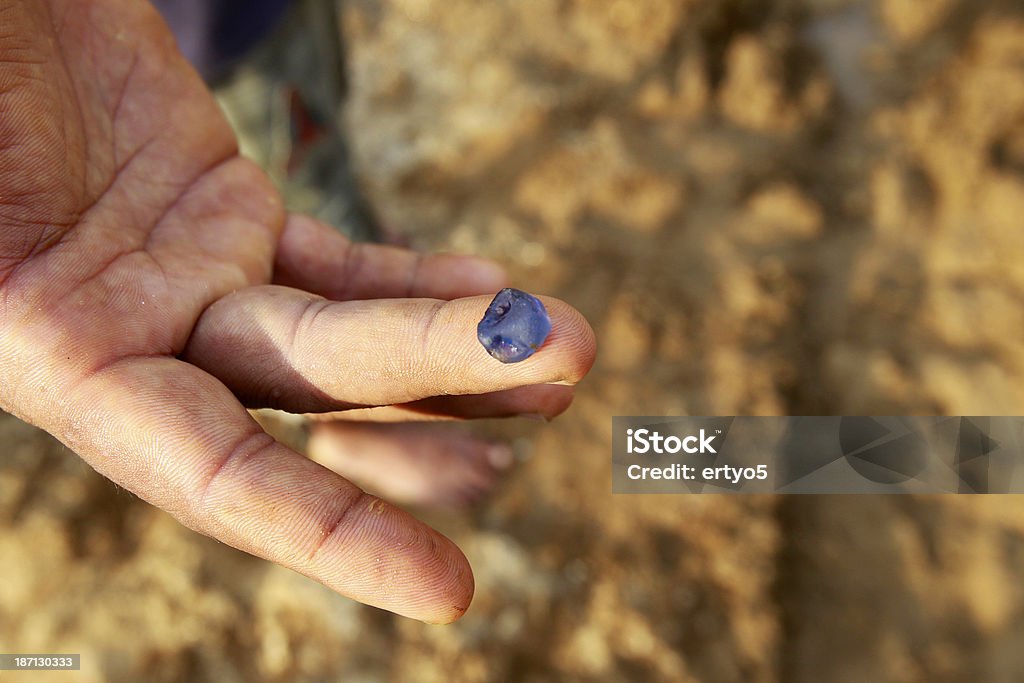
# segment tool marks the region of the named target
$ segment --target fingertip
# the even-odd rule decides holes
[[[420,620],[427,624],[443,625],[453,623],[463,617],[471,605],[475,592],[475,581],[468,562],[459,550],[459,555],[465,564],[465,568],[457,576],[453,576],[452,589],[446,596],[447,600],[443,603],[439,602],[436,607]]]
[[[597,345],[596,336],[590,324],[582,314],[564,301],[546,296],[539,297],[548,310],[552,323],[551,333],[534,357],[551,361],[550,355],[557,355],[556,365],[560,370],[560,377],[552,380],[551,384],[573,386],[583,379],[593,366],[596,359]],[[548,356],[544,359],[545,352]]]
[[[543,410],[540,414],[545,420],[550,421],[562,414],[571,406],[574,398],[574,391],[571,385],[545,385],[546,394],[545,398],[546,402]]]
[[[475,585],[472,570],[466,557],[454,542],[401,509],[377,497],[364,493],[345,516],[344,526],[323,543],[310,567],[313,576],[341,594],[382,609],[427,623],[451,623],[463,615],[472,601]]]
[[[503,402],[502,407],[503,411],[496,415],[504,417],[522,417],[547,421],[552,420],[566,411],[571,405],[574,399],[575,389],[570,385],[551,382],[552,383],[534,384],[506,390],[492,396],[500,397]]]
[[[468,610],[475,594],[475,580],[468,559],[453,541],[431,528],[423,526],[434,542],[430,556],[425,559],[423,566],[428,568],[414,585],[422,587],[424,595],[429,595],[429,599],[422,604],[412,604],[408,610],[404,607],[392,611],[431,624],[450,624],[461,618]]]

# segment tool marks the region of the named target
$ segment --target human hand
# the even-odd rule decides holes
[[[0,407],[54,434],[101,473],[206,535],[301,572],[352,598],[425,621],[451,622],[467,609],[474,588],[470,569],[460,550],[438,533],[270,438],[244,408],[268,406],[301,413],[373,407],[382,420],[428,411],[457,417],[526,412],[556,414],[571,400],[571,387],[594,362],[594,336],[580,314],[557,300],[545,299],[554,327],[548,342],[532,359],[512,366],[493,362],[475,340],[475,326],[490,298],[477,295],[503,286],[500,270],[478,259],[421,256],[388,247],[356,247],[313,219],[285,215],[278,193],[255,166],[238,156],[234,136],[203,84],[184,61],[155,10],[139,0],[0,0]]]

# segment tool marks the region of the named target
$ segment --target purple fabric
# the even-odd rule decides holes
[[[215,78],[223,73],[232,62],[241,56],[272,29],[280,19],[290,0],[153,0],[154,5],[164,17],[175,35],[182,52],[205,78]]]

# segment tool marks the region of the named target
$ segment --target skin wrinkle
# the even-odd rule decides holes
[[[13,261],[8,265],[0,266],[0,287],[3,287],[8,280],[13,277],[17,270],[31,257],[48,249],[58,242],[62,234],[58,229],[47,233],[47,225],[41,230],[37,232],[32,245],[24,255],[20,254],[3,258]],[[38,248],[47,241],[51,242],[44,245],[43,249]],[[0,215],[0,220],[4,217]]]
[[[146,240],[143,244],[148,244],[151,237],[156,230],[180,204],[183,198],[190,194],[192,190],[201,185],[204,179],[214,174],[220,169],[239,157],[236,145],[230,152],[221,156],[202,169],[189,180],[172,200],[164,206],[155,220],[146,232]],[[127,169],[121,169],[117,177],[120,177],[120,173]]]
[[[76,381],[71,381],[69,385],[62,388],[62,395],[66,397],[66,404],[73,407],[69,414],[59,415],[57,427],[54,432],[65,445],[74,450],[81,444],[89,442],[84,434],[81,425],[87,421],[85,416],[90,415],[93,408],[89,398],[96,392],[90,391],[85,392],[85,400],[77,397],[91,384],[105,381],[109,375],[116,379],[121,368],[143,360],[148,360],[159,357],[146,354],[138,355],[121,355],[107,360],[83,375]]]
[[[67,389],[68,395],[73,396],[78,393],[81,386],[93,381],[107,373],[114,372],[120,365],[133,363],[143,360],[154,360],[162,357],[162,354],[142,354],[120,355],[113,358],[107,359],[99,363],[94,367],[88,369],[78,381],[71,384]]]
[[[133,255],[147,256],[151,262],[153,258],[145,251],[138,247],[132,247],[115,253],[111,258],[100,264],[99,268],[95,270],[76,283],[69,294],[76,292],[86,287],[92,282],[102,277],[107,274],[116,266]]]
[[[350,528],[346,523],[365,500],[369,506],[380,500],[361,490],[357,489],[357,493],[352,499],[345,502],[334,520],[326,527],[322,536],[317,542],[309,553],[305,557],[307,565],[314,566],[318,556],[332,537],[342,529]]]
[[[232,276],[231,280],[235,282],[249,283],[269,277],[270,264],[269,259],[258,256],[251,259],[252,262],[233,261],[224,263],[219,269],[224,273],[228,268],[236,272],[237,276]],[[168,281],[178,279],[181,273],[169,273],[168,268],[176,255],[172,251],[166,254],[162,253],[168,237],[161,234],[160,244],[154,244],[159,232],[155,229],[146,236],[145,249],[154,254],[154,259]],[[195,218],[186,214],[183,220],[198,222],[210,222],[212,229],[218,222],[218,215],[205,215]],[[247,228],[258,227],[273,230],[272,219],[263,224],[247,219],[243,221]],[[210,297],[207,293],[201,308],[196,317],[197,321],[207,309],[219,299]],[[235,160],[246,161],[238,156],[234,156],[210,172],[215,172]],[[217,259],[220,255],[212,252],[209,245],[203,245],[203,251],[212,259]],[[180,348],[184,348],[195,329],[195,324],[181,342]],[[179,200],[179,202],[193,190],[199,186],[188,188]],[[259,267],[259,273],[255,274],[248,272],[254,267]],[[190,245],[199,252],[200,244]],[[174,212],[174,206],[168,212]],[[166,258],[168,266],[163,263]],[[222,299],[224,294],[218,293]]]
[[[72,287],[72,291],[82,288],[115,265],[122,259],[135,253],[144,253],[153,262],[164,275],[166,288],[166,271],[157,258],[153,257],[148,248],[151,237],[180,204],[182,200],[207,177],[238,157],[236,152],[215,161],[200,171],[168,202],[160,209],[160,213],[150,227],[144,231],[144,239],[132,241],[141,243],[128,249],[117,252],[112,258],[90,273],[86,274]],[[79,223],[87,221],[94,212],[103,211],[103,198],[108,197],[128,169],[131,162],[140,156],[145,148],[140,148],[126,161],[126,165],[118,170],[106,189],[97,197],[94,203],[85,209],[78,219]],[[47,247],[47,251],[62,240],[63,236]],[[18,267],[8,275],[13,278]],[[38,257],[42,252],[33,255]],[[26,258],[25,263],[31,262]]]
[[[322,298],[315,298],[309,300],[290,328],[288,338],[285,344],[286,358],[293,357],[301,340],[308,336],[314,337],[315,324],[320,315],[331,307],[332,302]],[[262,386],[257,386],[257,394],[265,397],[262,403],[273,407],[280,404],[280,389],[276,386],[274,377],[269,373],[260,377]],[[305,398],[313,405],[320,404],[326,406],[330,406],[338,403],[320,388],[311,383],[311,387],[306,392]],[[357,404],[349,404],[355,408]]]
[[[306,336],[314,337],[316,321],[323,312],[331,307],[332,302],[322,298],[314,298],[307,301],[302,311],[296,318],[295,322],[291,327],[288,339],[285,344],[285,358],[293,358],[297,356],[298,345]]]
[[[33,243],[27,252],[23,251],[14,255],[15,259],[21,261],[46,251],[59,242],[61,237],[78,221],[78,216],[63,217],[55,221],[50,216],[50,220],[42,220],[29,216],[13,216],[0,214],[0,219],[9,226],[37,226],[39,230],[34,230],[35,236]],[[27,190],[20,192],[5,192],[0,207],[11,206],[8,200],[20,197],[23,201],[13,205],[24,213],[26,204],[33,204],[24,200],[34,199],[42,192],[38,190]],[[21,264],[17,263],[10,267],[0,271],[0,286],[4,285],[19,268]],[[13,146],[9,145],[5,148],[9,153]],[[31,149],[27,153],[32,154]]]
[[[20,256],[25,262],[48,251],[62,240],[69,228],[88,219],[90,215],[123,176],[133,161],[140,157],[153,141],[159,138],[155,133],[148,140],[131,152],[123,164],[119,165],[108,183],[82,208],[74,216],[69,216],[67,222],[56,224],[65,228],[49,235],[43,230],[30,251]],[[139,61],[138,52],[133,52],[130,66],[122,87],[113,113],[110,117],[112,154],[116,155],[117,142],[116,129],[117,114]],[[71,91],[74,97],[73,107],[78,117],[79,130],[88,130],[84,115],[85,108],[77,87],[72,83]],[[67,6],[61,25],[55,23],[48,7],[43,8],[50,20],[51,28],[55,35],[61,35],[71,8]],[[192,185],[194,181],[185,187],[182,191],[153,223],[154,228],[161,223],[163,217]],[[17,264],[7,272],[0,272],[0,287],[13,278],[21,266]],[[65,73],[72,73],[62,42],[58,41],[57,46]],[[61,117],[61,130],[63,146],[67,149],[69,137],[66,118]],[[87,172],[83,169],[81,180],[80,196],[87,197]],[[89,136],[84,134],[82,141],[84,148],[84,158],[91,159]],[[39,222],[49,228],[55,226],[53,221]],[[40,60],[39,65],[49,64],[48,60]],[[205,173],[201,172],[196,179],[197,182]],[[87,276],[84,281],[88,281],[93,276]],[[114,256],[114,262],[122,254]],[[49,82],[41,79],[45,85]]]
[[[159,134],[155,133],[146,140],[146,141],[139,145],[126,156],[123,161],[119,163],[115,161],[116,169],[110,182],[103,189],[94,201],[88,205],[83,213],[87,213],[117,184],[118,180],[138,158],[143,158],[142,156],[151,145],[158,140]],[[111,154],[112,158],[116,158],[116,152],[117,142],[115,137],[111,144]]]
[[[72,86],[72,92],[75,99],[73,106],[78,115],[79,123],[79,130],[86,133],[87,129],[83,106],[76,87]],[[63,149],[70,149],[70,136],[68,132],[68,123],[65,117],[61,117]],[[87,196],[88,181],[86,168],[81,168],[80,197]],[[90,136],[83,133],[81,141],[83,148],[84,159],[92,158],[90,151]],[[64,230],[61,235],[44,249],[45,252],[54,245],[60,242],[61,238],[68,232]],[[70,73],[63,50],[59,53],[64,61],[64,73]],[[93,205],[105,194],[102,190],[93,197]],[[80,211],[75,217],[75,222],[80,222],[84,217]],[[111,182],[116,182],[117,174]],[[112,135],[112,144],[115,139]],[[35,256],[35,253],[28,256]]]
[[[90,140],[85,118],[85,107],[79,92],[79,87],[72,81],[69,88],[74,100],[71,104],[78,116],[79,129],[83,134],[80,141],[83,148],[83,159],[92,159]],[[44,7],[52,32],[58,38],[63,35],[71,9],[71,5],[65,5],[65,11],[58,26],[48,5]],[[64,69],[59,73],[66,74],[73,74],[66,54],[64,41],[57,39],[57,53],[60,57]],[[88,196],[88,185],[87,168],[81,168],[81,176],[80,197],[84,198]],[[70,149],[67,117],[61,117],[63,143],[63,149]],[[43,251],[48,251],[51,247],[60,242],[61,237],[68,232],[64,231],[61,236],[51,244],[47,245]],[[104,195],[102,191],[93,198],[93,204]],[[80,222],[83,212],[79,212],[75,218]]]
[[[125,303],[130,301],[129,292],[123,290],[120,282],[130,277],[132,273],[158,274],[163,280],[147,288],[145,296],[152,301],[165,298],[169,288],[160,266],[148,252],[136,249],[117,255],[97,272],[91,275],[88,283],[81,283],[62,295],[64,299],[78,296],[84,301],[94,301],[99,297],[104,299],[111,310],[122,310]],[[157,357],[172,357],[175,353],[176,345],[173,338],[163,334],[153,334],[155,330],[148,330],[152,334],[141,338],[131,337],[131,344],[124,335],[117,338],[124,348],[111,357],[104,347],[90,346],[93,356],[92,362],[79,369],[83,380],[97,369],[121,358]],[[68,345],[81,345],[76,339],[77,332],[73,330],[59,331],[61,310],[45,312],[30,310],[26,313],[30,320],[39,318],[39,313],[50,320],[55,331],[45,335],[49,340],[54,353],[60,355]],[[125,311],[130,317],[125,319],[123,323],[133,325],[137,322],[134,315]],[[135,351],[142,348],[152,349],[150,353],[139,353]],[[157,272],[146,267],[153,264]]]
[[[418,338],[418,358],[414,359],[416,363],[416,367],[427,367],[430,360],[430,346],[431,334],[442,312],[451,303],[444,301],[434,301],[431,310],[423,325]]]
[[[132,60],[116,99],[114,108],[110,118],[112,128],[116,129],[120,111],[122,105],[131,83],[132,78],[135,73],[139,63],[139,57],[137,52],[132,54]],[[116,140],[112,140],[112,156],[116,156]]]
[[[26,54],[30,55],[32,51],[26,47],[26,48],[8,46],[5,51],[4,56],[4,62],[10,62],[26,66],[42,66],[48,63],[43,59],[21,58],[17,58],[20,51],[24,51]],[[20,78],[40,84],[45,84],[45,81],[31,74],[25,74]],[[5,94],[9,91],[0,91],[0,94]]]
[[[194,496],[194,504],[200,518],[217,519],[219,509],[210,507],[208,499],[211,491],[230,466],[237,461],[245,462],[250,461],[256,456],[278,445],[275,439],[260,428],[258,424],[253,422],[255,428],[252,432],[245,434],[228,450],[227,455],[218,462],[207,476],[204,482],[200,483]]]

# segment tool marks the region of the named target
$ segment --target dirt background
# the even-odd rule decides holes
[[[465,618],[451,627],[427,626],[351,603],[302,577],[196,535],[101,478],[51,438],[9,418],[0,418],[0,651],[81,651],[81,674],[0,674],[1,680],[164,681],[1021,681],[1024,676],[1024,504],[1019,497],[819,497],[611,496],[610,415],[632,414],[1023,414],[1024,398],[1024,7],[1020,1],[932,0],[720,2],[665,0],[349,0],[338,13],[346,58],[343,105],[334,112],[358,182],[382,223],[418,247],[488,255],[507,263],[519,285],[571,301],[591,320],[600,340],[599,361],[567,414],[549,425],[509,423],[498,426],[526,456],[489,502],[465,513],[421,513],[463,547],[477,574],[477,598]],[[291,176],[291,203],[345,220],[346,207],[331,204],[333,184]],[[252,151],[280,174],[288,153]],[[242,77],[259,86],[258,66]]]

